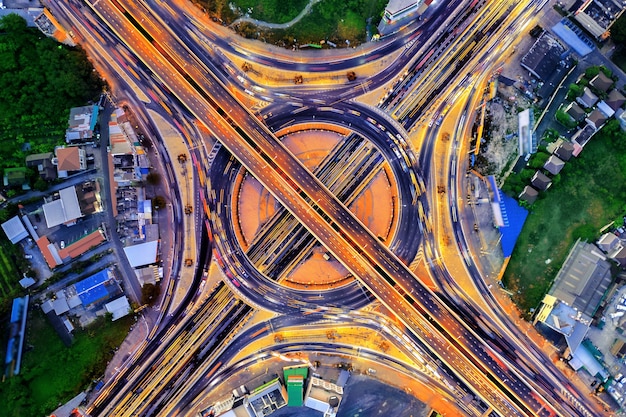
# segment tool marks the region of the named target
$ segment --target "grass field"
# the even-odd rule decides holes
[[[626,147],[619,142],[626,142],[626,134],[619,129],[613,121],[609,127],[596,134],[586,146],[580,156],[569,161],[561,172],[559,182],[553,186],[533,205],[503,278],[505,286],[514,293],[513,299],[524,312],[536,307],[551,284],[573,244],[579,238],[592,242],[599,237],[601,228],[613,220],[620,220],[626,213]]]
[[[0,385],[0,414],[4,417],[37,416],[47,415],[61,403],[65,402],[86,388],[92,380],[101,377],[108,362],[116,349],[125,338],[134,319],[131,315],[112,323],[102,318],[86,330],[75,330],[75,342],[70,348],[65,347],[39,308],[33,308],[29,313],[27,324],[27,337],[23,354],[22,371],[20,375],[12,377]]]

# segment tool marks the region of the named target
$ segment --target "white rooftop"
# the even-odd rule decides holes
[[[129,314],[130,309],[130,305],[126,296],[123,296],[106,304],[105,305],[105,309],[113,315],[112,321],[114,321],[125,316]]]
[[[46,220],[47,227],[51,228],[64,223],[70,222],[77,219],[82,216],[75,188],[73,187],[69,187],[59,191],[60,198],[51,202],[47,203],[42,206]]]
[[[18,216],[15,216],[3,223],[1,226],[10,241],[14,244],[20,241],[28,236],[28,233]]]
[[[137,245],[129,246],[125,247],[124,250],[127,257],[131,266],[131,267],[135,268],[151,264],[156,262],[157,258],[158,241],[153,241],[149,242],[143,243]]]

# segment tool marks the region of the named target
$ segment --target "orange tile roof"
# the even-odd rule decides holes
[[[59,256],[63,259],[68,257],[75,258],[81,255],[86,252],[91,248],[100,244],[105,241],[104,235],[101,230],[97,230],[92,233],[84,237],[72,244],[67,246],[63,249],[59,249]]]
[[[36,241],[37,245],[38,246],[46,261],[50,268],[53,268],[59,265],[54,258],[48,247],[50,242],[46,236],[43,236]]]
[[[58,169],[61,171],[75,171],[81,169],[80,164],[79,150],[78,147],[70,147],[66,148],[61,148],[57,149],[56,153],[58,160]]]

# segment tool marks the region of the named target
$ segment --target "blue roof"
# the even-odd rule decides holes
[[[76,291],[83,305],[86,306],[104,298],[109,296],[109,292],[104,285],[108,280],[107,270],[103,270],[75,284]]]
[[[7,350],[5,358],[5,364],[10,364],[13,360],[13,356],[14,348],[15,338],[10,338],[7,344]]]
[[[504,256],[507,257],[511,256],[517,240],[528,215],[528,212],[525,208],[521,207],[515,199],[504,194],[498,189],[498,193],[500,196],[500,203],[504,226],[499,229],[502,235],[501,243]]]
[[[13,301],[12,309],[11,314],[11,323],[15,323],[19,322],[22,314],[24,300],[21,298],[15,298]]]
[[[552,27],[552,31],[558,36],[570,47],[576,51],[579,55],[583,57],[590,53],[593,49],[591,45],[580,37],[582,34],[575,33],[569,25],[563,24],[566,23],[562,21]]]
[[[90,122],[90,130],[94,131],[98,118],[99,109],[98,105],[93,105],[93,109],[92,116]]]

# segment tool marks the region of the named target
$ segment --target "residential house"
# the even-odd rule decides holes
[[[601,112],[597,109],[595,109],[589,114],[585,120],[586,121],[588,125],[592,126],[595,130],[599,130],[606,121],[606,116]]]
[[[605,101],[600,101],[597,105],[597,110],[601,112],[606,118],[609,118],[613,116],[615,112]]]
[[[608,253],[612,252],[619,246],[621,246],[621,242],[619,238],[615,234],[611,233],[604,233],[599,239],[596,244],[603,252]]]
[[[65,178],[73,172],[84,170],[87,168],[86,159],[86,154],[83,148],[72,146],[67,148],[63,147],[56,148],[56,159],[58,175],[59,178]]]
[[[593,135],[597,132],[597,129],[593,126],[591,124],[587,123],[584,127],[580,129],[572,136],[571,141],[574,147],[572,155],[578,157],[578,156],[584,147],[589,141]]]
[[[622,107],[626,101],[626,97],[622,93],[616,89],[612,89],[604,101],[612,110],[616,111]]]
[[[567,141],[563,141],[559,147],[554,151],[554,155],[555,155],[560,159],[564,161],[569,161],[572,156],[574,148],[574,147],[572,143]]]
[[[543,168],[553,175],[556,175],[561,171],[565,164],[563,160],[554,155],[551,155],[544,165]]]
[[[525,186],[524,190],[522,192],[518,197],[519,200],[525,201],[529,204],[533,204],[536,200],[538,196],[538,191],[532,187],[530,186]]]
[[[621,268],[626,269],[626,246],[624,246],[618,251],[613,253],[612,259],[613,259],[618,263]]]
[[[92,140],[95,128],[98,118],[98,113],[99,109],[97,105],[90,105],[88,106],[76,107],[70,109],[70,114],[68,124],[70,125],[66,131],[66,142],[69,143]]]
[[[583,90],[583,95],[577,98],[576,101],[584,107],[587,108],[592,108],[598,101],[598,96],[593,93],[589,88],[585,86]]]
[[[531,179],[531,184],[535,189],[543,191],[548,189],[551,185],[551,181],[549,177],[537,170]]]
[[[16,168],[5,168],[4,171],[3,183],[5,187],[21,188],[25,190],[31,189],[29,188],[27,175],[28,169],[25,167],[20,167]]]
[[[597,90],[601,91],[606,93],[613,85],[613,80],[608,77],[601,71],[595,77],[590,80],[589,84]]]
[[[41,178],[47,181],[51,181],[57,178],[57,172],[55,167],[52,161],[53,157],[53,152],[48,152],[44,153],[28,155],[25,159],[27,167],[32,168],[36,168]]]
[[[573,121],[578,122],[582,121],[585,117],[586,113],[576,102],[572,102],[563,109],[565,113],[569,115],[573,120]]]

